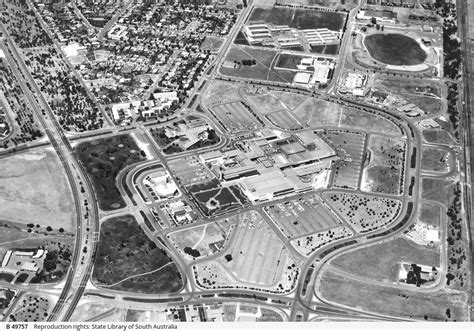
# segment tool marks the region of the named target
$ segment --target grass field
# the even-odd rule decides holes
[[[277,70],[273,68],[275,56],[277,56],[277,52],[270,50],[266,50],[243,46],[233,45],[228,53],[224,63],[220,70],[220,74],[231,76],[259,80],[265,80],[278,82],[291,83],[295,74],[294,72],[283,70]],[[242,62],[246,60],[255,60],[255,65],[246,65]]]
[[[468,298],[466,293],[446,291],[442,290],[437,292],[427,293],[415,292],[387,287],[380,286],[373,284],[364,283],[349,279],[331,272],[325,271],[316,285],[323,298],[329,301],[355,308],[390,316],[398,316],[420,320],[443,321],[449,319],[446,312],[449,308],[451,317],[448,321],[467,321],[468,315]]]
[[[41,296],[34,294],[28,293],[20,297],[20,302],[12,313],[8,319],[11,322],[42,322],[47,320],[51,309],[53,308],[53,304],[50,299],[46,296]]]
[[[292,113],[297,117],[300,122],[308,125],[312,128],[326,128],[326,126],[331,126],[351,129],[382,133],[400,136],[401,132],[395,124],[388,120],[382,117],[355,109],[341,106],[331,102],[314,98],[309,98],[295,109]]]
[[[298,65],[302,62],[300,61],[305,58],[304,56],[292,54],[285,53],[281,53],[278,57],[275,67],[290,69],[292,69],[296,70]]]
[[[205,105],[209,107],[215,104],[226,102],[236,101],[240,101],[241,99],[239,92],[240,85],[236,83],[232,82],[227,82],[219,80],[214,80],[205,91],[202,99],[204,100]]]
[[[100,240],[92,277],[95,283],[99,286],[123,291],[158,294],[175,292],[181,288],[182,282],[180,274],[176,266],[163,250],[159,249],[154,242],[150,240],[133,217],[129,215],[110,218],[101,225]],[[132,277],[145,273],[149,274],[137,277]],[[163,269],[155,271],[166,265]]]
[[[209,223],[186,229],[173,232],[167,235],[168,239],[172,242],[180,253],[187,259],[193,259],[193,253],[195,258],[209,256],[216,253],[224,248],[225,244],[228,240],[236,226],[236,216],[229,219],[224,219],[217,222]],[[190,247],[193,251],[189,250]]]
[[[125,203],[115,183],[116,177],[120,171],[127,166],[140,161],[145,160],[145,156],[141,151],[134,139],[130,136],[125,134],[108,138],[103,138],[82,143],[75,147],[79,159],[85,167],[87,172],[93,183],[99,206],[103,210],[111,210],[125,207]]]
[[[424,148],[422,155],[422,170],[433,171],[445,173],[449,171],[454,165],[454,158],[453,154],[443,149],[431,148]]]
[[[247,98],[254,104],[257,111],[264,114],[280,111],[292,110],[305,101],[307,98],[306,96],[297,94],[295,93],[279,91],[268,91],[270,92],[259,94],[249,95]]]
[[[421,212],[419,219],[422,222],[429,224],[440,226],[441,211],[441,207],[440,206],[429,203],[424,202],[422,205]]]
[[[370,197],[362,194],[325,192],[323,195],[324,198],[334,210],[358,232],[363,233],[374,231],[393,222],[400,212],[401,206],[401,201],[379,197]]]
[[[402,34],[374,34],[365,36],[364,43],[370,55],[375,59],[383,63],[391,65],[415,65],[423,63],[426,59],[427,55],[415,40]]]
[[[341,13],[312,10],[302,9],[298,9],[283,7],[262,8],[256,7],[252,12],[248,20],[249,23],[261,22],[270,23],[277,25],[287,25],[292,28],[301,29],[309,29],[328,28],[329,30],[338,31],[343,27],[346,15]]]
[[[446,203],[447,199],[452,193],[452,187],[456,184],[450,180],[439,179],[433,178],[422,178],[422,195],[423,199],[428,200],[437,201],[442,203]]]
[[[428,129],[423,131],[423,138],[428,142],[432,143],[451,144],[455,144],[456,142],[452,136],[452,135],[448,133],[448,131],[440,129]]]
[[[440,255],[437,249],[423,247],[416,244],[412,241],[403,237],[399,237],[393,240],[360,248],[343,254],[332,260],[331,264],[337,268],[355,275],[373,279],[380,281],[398,281],[392,277],[400,267],[396,264],[402,261],[425,265],[439,267],[440,263]]]
[[[441,88],[439,84],[435,81],[407,79],[399,78],[388,78],[384,77],[382,78],[376,78],[374,85],[379,85],[385,89],[399,95],[429,95],[439,97],[441,97]]]
[[[203,42],[200,47],[202,49],[201,50],[205,51],[209,50],[212,53],[218,52],[223,43],[223,39],[214,37],[207,36]]]
[[[361,186],[361,190],[368,192],[376,192],[388,194],[397,195],[401,193],[402,169],[404,167],[406,147],[406,143],[403,141],[387,137],[376,135],[371,135],[369,139],[368,149],[370,150],[370,163],[364,171]]]
[[[71,231],[74,227],[74,204],[68,181],[59,160],[53,152],[47,149],[43,149],[35,151],[23,153],[1,159],[0,176],[0,219],[25,224],[30,223],[39,224],[43,227],[50,226],[54,229],[63,228],[67,231]]]

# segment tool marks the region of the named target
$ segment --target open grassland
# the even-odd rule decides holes
[[[218,52],[222,45],[224,40],[220,38],[215,37],[207,36],[203,42],[200,47],[202,51],[211,51],[209,52],[214,53]]]
[[[210,256],[222,250],[232,234],[235,228],[237,219],[235,216],[229,219],[225,219],[215,222],[209,223],[186,229],[173,232],[167,235],[168,239],[172,242],[178,251],[184,258],[189,259]]]
[[[291,5],[298,4],[306,6],[312,6],[316,5],[318,6],[325,7],[333,9],[344,10],[344,9],[348,11],[356,7],[360,0],[279,0],[278,3]]]
[[[449,197],[452,193],[452,189],[456,183],[450,180],[431,178],[422,178],[422,196],[424,200],[428,200],[437,201],[445,204]]]
[[[19,302],[12,313],[8,316],[8,321],[13,322],[40,322],[47,321],[49,314],[53,307],[53,303],[51,299],[47,295],[41,296],[36,294],[28,293],[23,295],[19,298]]]
[[[252,12],[248,20],[249,23],[263,22],[278,25],[287,25],[292,28],[301,29],[311,29],[328,28],[329,30],[338,31],[342,29],[345,19],[345,14],[335,12],[331,12],[283,7],[260,8],[256,7]]]
[[[423,136],[424,140],[430,143],[434,143],[447,144],[449,145],[457,143],[456,142],[452,135],[447,131],[442,129],[428,129],[423,131]]]
[[[392,122],[380,116],[355,109],[349,108],[327,101],[314,98],[309,98],[293,110],[292,114],[301,122],[313,128],[324,128],[330,126],[341,128],[345,128],[357,130],[358,129],[371,132],[383,133],[397,136],[401,135],[400,129]]]
[[[266,50],[243,46],[233,45],[227,55],[224,63],[219,72],[224,75],[258,80],[288,83],[292,83],[295,73],[287,70],[278,70],[273,68],[275,59],[278,54],[272,50]]]
[[[158,248],[155,243],[147,237],[133,216],[127,215],[109,219],[101,225],[100,240],[92,277],[97,286],[131,292],[162,294],[175,292],[181,288],[182,284],[181,276],[176,266],[163,249]]]
[[[423,202],[420,215],[419,220],[424,223],[433,225],[438,226],[440,226],[441,211],[441,207],[432,203],[429,203]]]
[[[401,202],[397,200],[379,197],[373,197],[362,194],[345,193],[337,192],[326,192],[322,194],[324,198],[335,211],[359,233],[365,233],[374,231],[388,225],[395,220],[399,213],[401,208]]]
[[[468,302],[468,297],[466,293],[442,290],[428,293],[416,292],[355,281],[326,270],[318,281],[316,285],[323,298],[331,302],[371,312],[392,316],[397,316],[419,320],[446,321],[467,321],[469,309]]]
[[[419,245],[408,239],[399,236],[398,238],[381,243],[371,245],[359,248],[343,254],[332,260],[331,264],[341,270],[360,276],[380,281],[398,281],[398,279],[393,277],[397,275],[399,267],[397,263],[402,262],[419,264],[423,265],[439,267],[440,263],[440,255],[437,249],[424,247]]]
[[[368,146],[370,153],[370,163],[364,171],[361,187],[361,190],[368,192],[373,192],[397,195],[402,193],[403,181],[404,179],[402,175],[405,164],[406,143],[400,140],[379,135],[370,135]]]
[[[11,221],[24,224],[31,223],[38,224],[42,227],[50,226],[54,229],[62,228],[70,232],[74,226],[74,204],[68,181],[59,160],[53,152],[47,149],[23,153],[1,159],[0,176],[0,220]]]
[[[438,83],[434,81],[405,79],[401,78],[384,78],[376,78],[374,85],[378,86],[391,92],[396,94],[403,95],[412,95],[441,97],[441,87]]]
[[[75,147],[79,159],[85,167],[87,173],[92,180],[99,205],[102,210],[111,210],[125,207],[125,203],[116,185],[116,178],[119,172],[127,166],[140,161],[145,160],[145,153],[141,151],[134,139],[129,135],[125,134],[108,138],[103,138],[91,141],[84,142]]]
[[[423,63],[426,60],[427,56],[425,52],[420,46],[417,41],[407,36],[400,34],[374,34],[365,36],[364,43],[370,55],[376,60],[389,65],[415,65]]]
[[[422,159],[422,170],[439,172],[443,173],[450,172],[448,171],[454,167],[454,158],[453,154],[448,151],[443,149],[431,148],[425,147],[427,148],[423,148]]]
[[[213,80],[204,93],[203,98],[204,104],[208,107],[216,104],[229,102],[236,101],[240,101],[241,99],[239,92],[240,86],[239,84],[232,82],[227,82],[219,80]]]
[[[293,110],[299,105],[304,102],[307,98],[306,96],[297,94],[295,93],[279,91],[269,91],[259,94],[248,94],[247,99],[251,101],[253,105],[255,105],[256,110],[264,114],[268,114],[273,112],[282,111]]]

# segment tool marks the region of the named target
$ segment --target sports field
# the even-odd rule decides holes
[[[68,181],[59,160],[52,150],[47,148],[18,154],[8,157],[1,158],[0,176],[1,180],[0,188],[0,220],[8,220],[14,222],[26,224],[31,223],[38,224],[45,229],[49,225],[55,230],[62,228],[71,232],[75,226],[74,203]]]
[[[341,30],[344,24],[346,16],[345,14],[331,11],[323,11],[303,9],[299,9],[284,7],[261,8],[257,7],[253,9],[248,20],[248,23],[253,23],[262,22],[278,25],[287,25],[292,28],[303,30],[304,29],[312,29],[327,28],[330,30],[337,31]]]
[[[418,43],[417,41],[407,36],[400,34],[387,34],[377,33],[365,37],[364,43],[370,55],[375,59],[383,63],[391,65],[415,65],[423,63],[428,56]]]
[[[291,239],[318,232],[339,225],[341,222],[321,200],[317,195],[311,194],[283,203],[267,206],[264,209],[266,212],[279,228],[284,235]]]

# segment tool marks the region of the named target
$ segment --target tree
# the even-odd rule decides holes
[[[370,20],[370,21],[373,25],[377,24],[377,21],[375,17],[372,17]]]

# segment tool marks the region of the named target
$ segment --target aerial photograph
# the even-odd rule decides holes
[[[77,329],[115,329],[124,324],[135,330],[185,327],[190,322],[216,322],[204,325],[252,325],[253,330],[263,325],[310,325],[382,323],[416,322],[417,328],[436,322],[465,322],[472,330],[473,240],[471,170],[471,110],[474,104],[474,0],[0,0],[0,329],[40,330],[36,325],[79,325]]]

